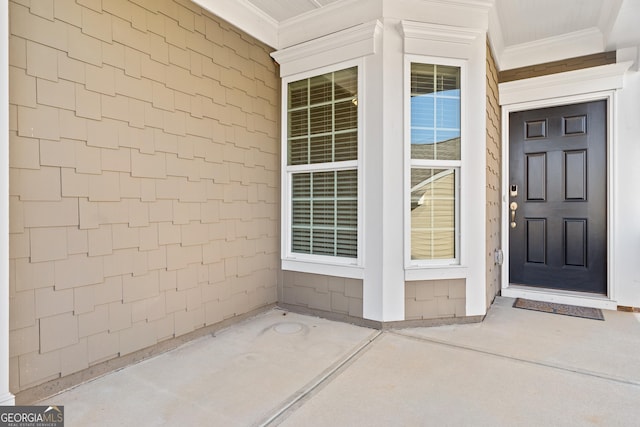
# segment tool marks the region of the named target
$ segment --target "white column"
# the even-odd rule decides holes
[[[403,63],[402,38],[396,29],[400,21],[385,19],[381,45],[373,58],[368,59],[366,66],[366,77],[367,111],[364,156],[365,206],[366,262],[364,276],[363,305],[363,316],[368,319],[380,321],[404,321],[404,315],[403,206],[403,152]]]
[[[9,264],[9,224],[8,220],[9,212],[9,141],[9,115],[8,108],[9,104],[8,91],[9,84],[8,79],[8,0],[0,0],[0,131],[0,406],[13,405],[15,401],[9,390]]]

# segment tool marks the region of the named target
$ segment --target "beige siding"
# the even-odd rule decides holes
[[[291,305],[316,310],[362,318],[363,314],[363,289],[362,280],[344,278],[314,274],[285,271],[283,275],[280,302]]]
[[[466,286],[464,278],[454,280],[414,281],[405,283],[405,320],[415,320],[438,319],[461,317],[465,317],[466,293]]]
[[[486,256],[486,288],[487,308],[496,296],[500,291],[500,266],[495,264],[495,251],[501,248],[501,154],[501,110],[498,100],[498,74],[493,56],[490,48],[487,43],[487,65],[486,69],[487,81],[487,122],[486,126],[487,132],[486,138],[487,152],[487,195]]]
[[[11,391],[15,393],[45,382],[275,302],[279,252],[279,157],[278,130],[279,78],[268,48],[185,0],[75,2],[74,1],[10,1],[10,319]]]

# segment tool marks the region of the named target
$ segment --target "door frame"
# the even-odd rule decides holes
[[[502,158],[501,223],[502,258],[501,279],[501,291],[503,296],[525,298],[534,300],[576,305],[606,309],[617,309],[615,273],[613,266],[615,247],[614,221],[613,208],[616,202],[615,167],[616,123],[616,91],[624,86],[623,74],[632,64],[624,62],[568,72],[499,84],[500,103],[502,108],[501,127]],[[606,206],[607,220],[607,291],[606,295],[514,285],[509,283],[509,230],[508,211],[509,197],[508,193],[509,179],[509,116],[511,112],[538,109],[593,101],[605,100],[607,104],[606,122],[607,188]]]

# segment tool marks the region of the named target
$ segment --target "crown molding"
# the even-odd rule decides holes
[[[380,21],[377,20],[363,24],[303,43],[273,52],[271,56],[280,64],[281,77],[313,69],[320,65],[325,66],[376,53],[376,39],[383,29],[383,25]]]
[[[475,43],[477,39],[487,33],[483,29],[456,27],[445,25],[431,24],[404,20],[400,22],[401,32],[404,38],[404,51],[408,54],[424,54],[427,52],[432,55],[464,59],[470,57],[472,48],[471,45]]]
[[[508,105],[560,97],[565,97],[590,93],[614,90],[622,88],[624,83],[624,75],[633,64],[633,60],[617,63],[577,70],[499,84],[499,105]]]

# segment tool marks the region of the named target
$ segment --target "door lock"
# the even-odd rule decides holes
[[[517,225],[515,221],[516,213],[518,206],[517,202],[514,201],[510,203],[511,216],[511,220],[510,224],[511,228],[516,228],[516,224]]]

